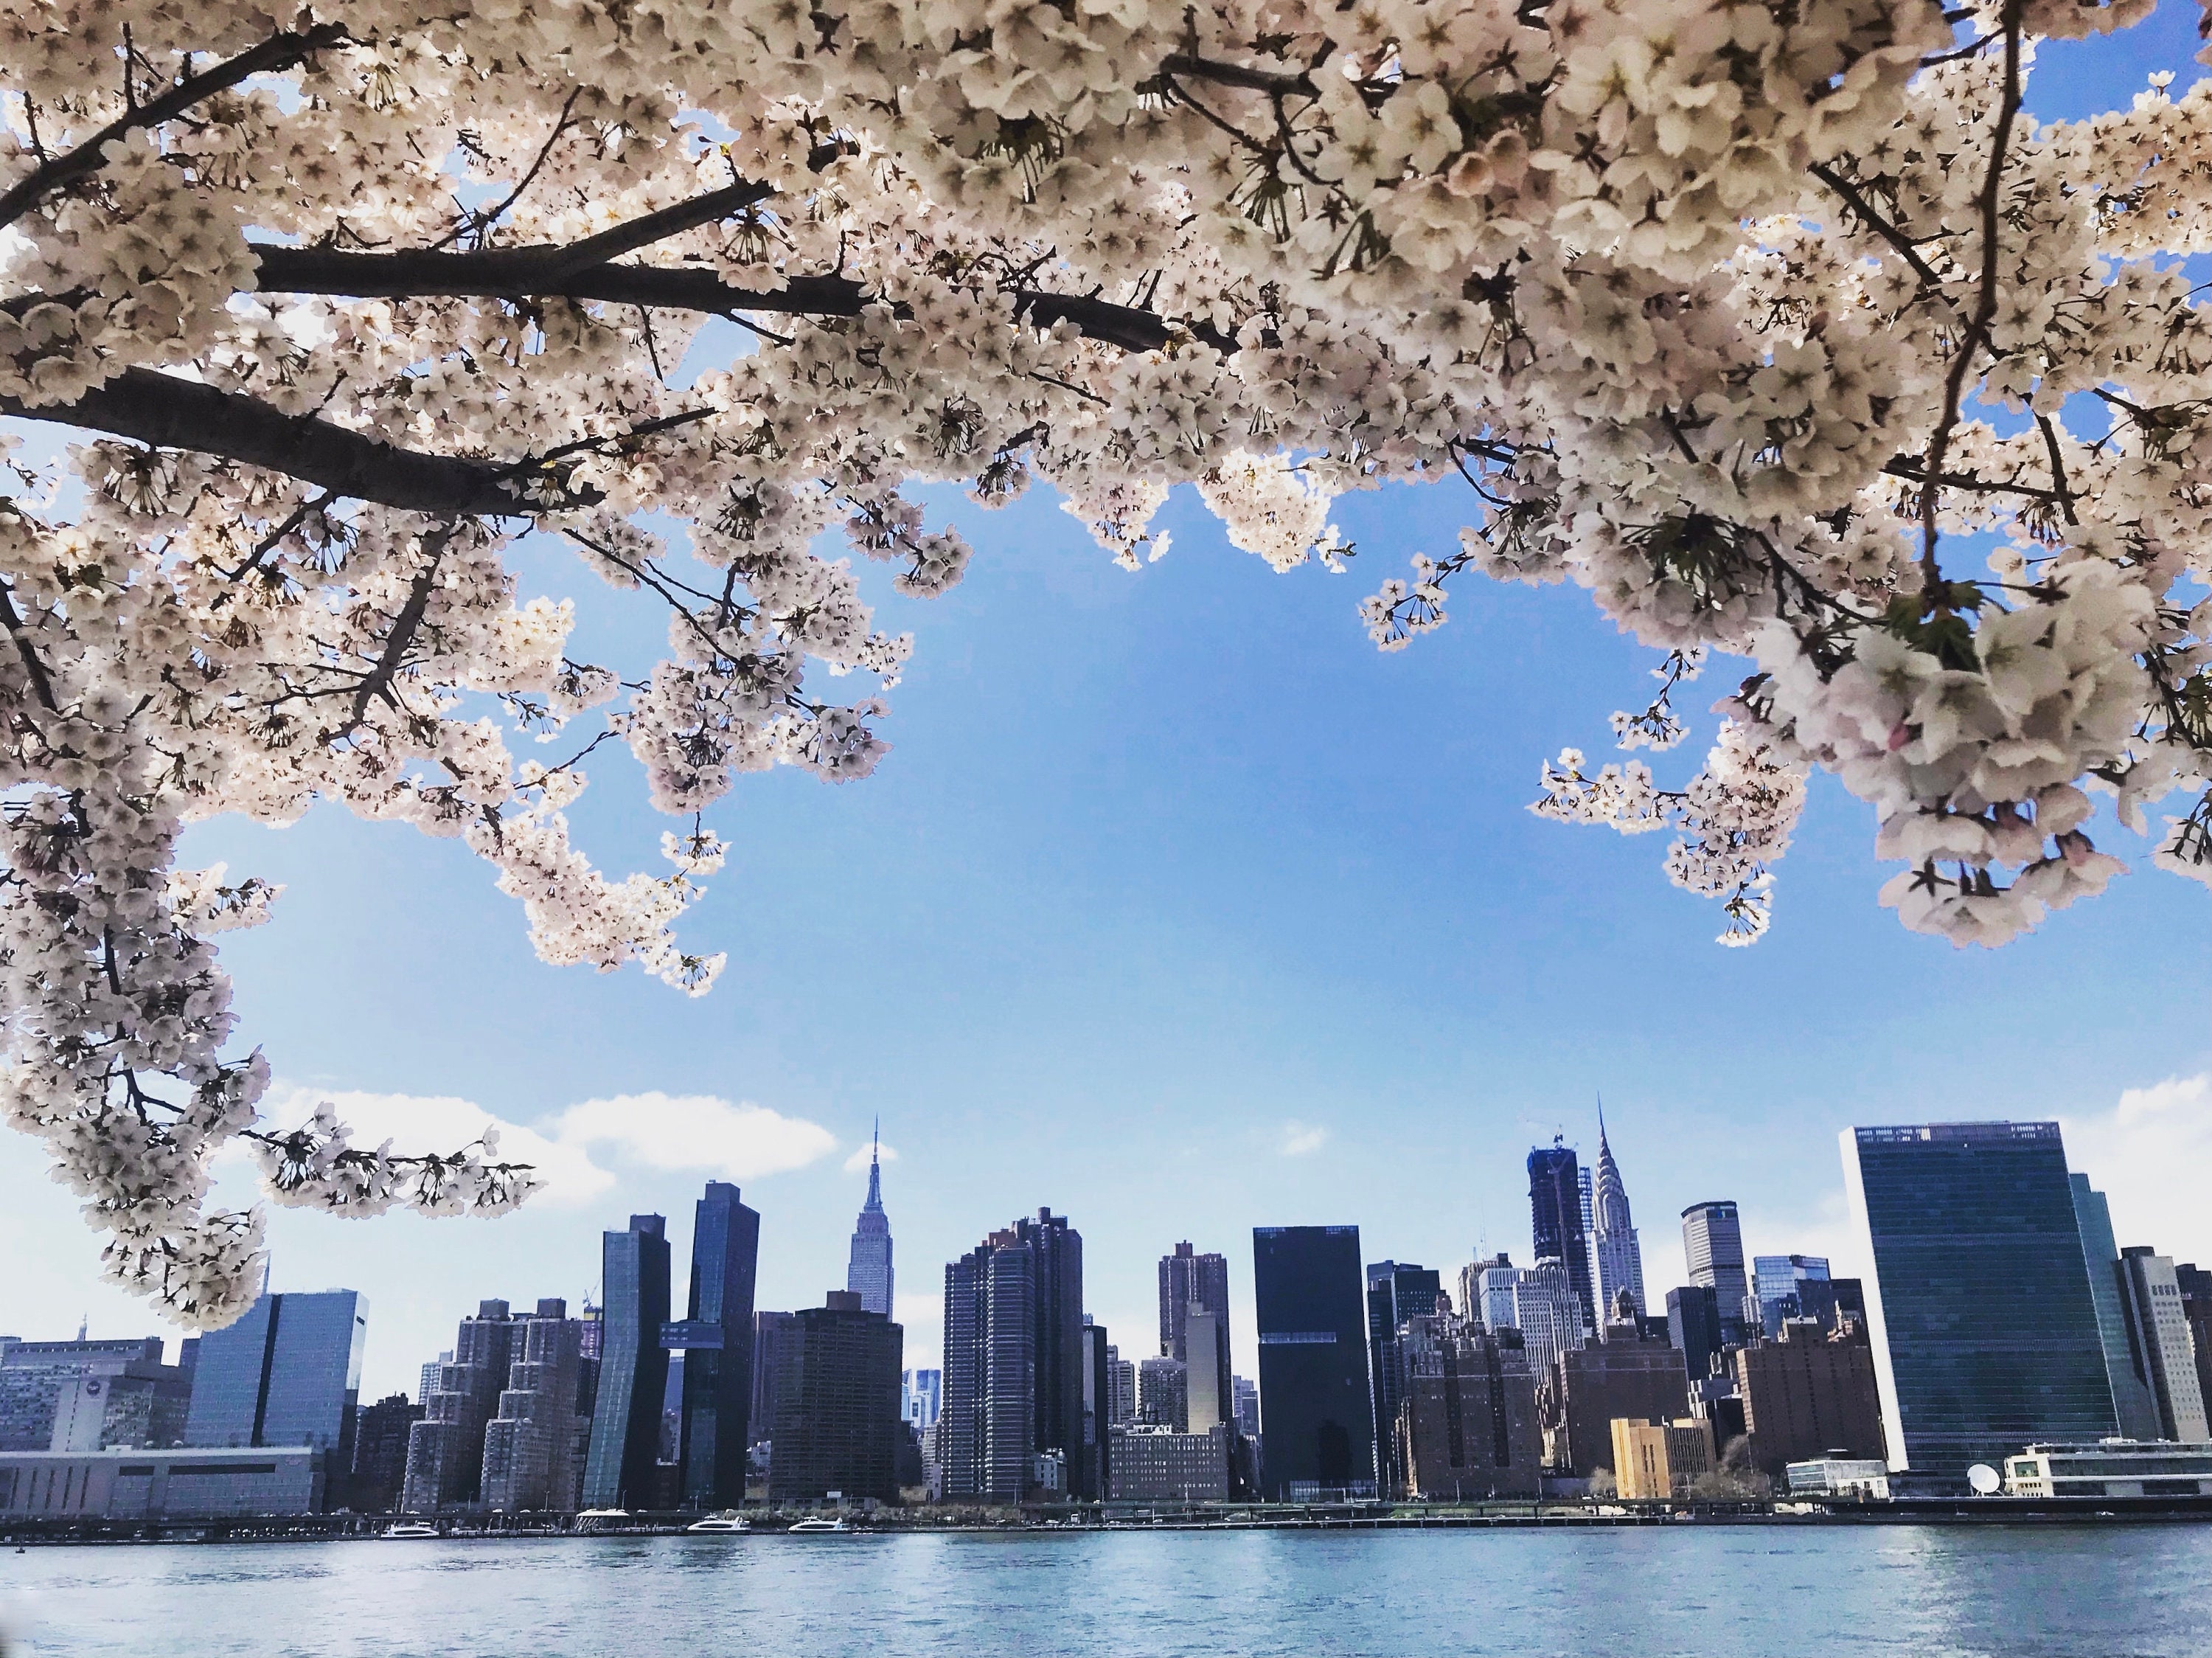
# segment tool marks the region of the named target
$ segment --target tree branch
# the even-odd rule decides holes
[[[159,447],[198,452],[289,475],[338,495],[440,516],[512,516],[549,509],[593,504],[599,492],[560,487],[550,500],[528,499],[517,479],[532,465],[433,454],[404,448],[310,416],[287,415],[252,397],[135,368],[66,405],[31,406],[0,395],[0,414],[88,429]]]
[[[434,588],[438,566],[457,527],[447,523],[424,539],[428,557],[410,586],[409,594],[395,620],[377,661],[354,689],[349,718],[344,727],[332,735],[333,741],[349,736],[364,722],[370,700],[380,696],[397,711],[400,707],[392,688],[407,649],[421,624]]]
[[[1868,229],[1873,230],[1905,259],[1925,285],[1941,288],[1941,278],[1922,256],[1911,239],[1872,207],[1858,187],[1828,165],[1817,163],[1809,168],[1812,174],[1838,195]]]
[[[1958,344],[1946,376],[1943,408],[1929,444],[1923,470],[1931,482],[1923,489],[1920,512],[1923,536],[1922,572],[1924,587],[1930,594],[1941,593],[1942,579],[1937,558],[1939,501],[1934,481],[1941,479],[1948,443],[1958,420],[1966,377],[1988,338],[1998,304],[1999,234],[2002,176],[2012,127],[2021,102],[2021,0],[2008,0],[2002,16],[2004,36],[2004,85],[1986,174],[1979,197],[1983,242],[1978,296],[1974,314]]]
[[[550,297],[719,314],[738,310],[816,316],[856,316],[872,298],[859,283],[836,276],[793,276],[778,290],[736,288],[705,267],[574,263],[562,247],[361,253],[320,248],[256,246],[259,291],[363,298],[488,297],[516,300]],[[1164,349],[1179,336],[1192,337],[1226,356],[1239,349],[1234,338],[1208,322],[1165,318],[1152,311],[1091,297],[1016,288],[1016,308],[1044,327],[1067,320],[1087,338],[1137,351]]]
[[[176,83],[160,97],[130,110],[70,151],[46,162],[0,196],[0,229],[15,222],[46,195],[100,170],[105,164],[103,145],[135,130],[160,125],[205,98],[257,75],[286,70],[317,52],[347,42],[350,38],[342,25],[325,22],[303,30],[279,33],[250,50],[203,73]]]

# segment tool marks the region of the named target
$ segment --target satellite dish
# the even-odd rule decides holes
[[[2001,1479],[1997,1471],[1987,1464],[1977,1463],[1970,1467],[1967,1472],[1968,1483],[1977,1496],[1988,1496],[1996,1494],[2000,1488]]]

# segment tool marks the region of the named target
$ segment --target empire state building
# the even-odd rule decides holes
[[[847,1289],[860,1295],[864,1311],[890,1315],[893,1306],[893,1241],[880,1195],[879,1134],[872,1155],[866,1199],[857,1217],[855,1230],[852,1236]]]

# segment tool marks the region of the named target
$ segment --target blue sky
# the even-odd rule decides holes
[[[224,821],[194,831],[187,855],[286,884],[270,926],[226,941],[245,1023],[287,1088],[461,1100],[555,1140],[567,1161],[557,1188],[507,1221],[344,1222],[280,1212],[272,1225],[276,1288],[354,1286],[370,1295],[369,1387],[405,1386],[479,1297],[583,1296],[597,1284],[599,1231],[635,1209],[667,1211],[683,1247],[700,1180],[729,1173],[763,1214],[762,1305],[801,1305],[838,1286],[864,1176],[846,1165],[880,1112],[910,1362],[933,1363],[942,1263],[1015,1215],[1049,1204],[1085,1233],[1090,1304],[1127,1352],[1150,1350],[1155,1259],[1182,1237],[1230,1254],[1241,1368],[1249,1370],[1249,1227],[1357,1222],[1368,1253],[1455,1269],[1481,1244],[1527,1258],[1526,1152],[1559,1129],[1594,1155],[1599,1093],[1640,1223],[1654,1291],[1680,1279],[1677,1211],[1695,1199],[1736,1198],[1753,1251],[1844,1251],[1836,1132],[1850,1123],[1996,1116],[2064,1118],[2077,1162],[2112,1190],[2122,1240],[2212,1257],[2200,1186],[2212,1153],[2212,893],[2150,870],[2140,842],[2100,832],[2138,871],[2006,950],[1970,953],[1906,933],[1877,905],[1870,811],[1821,777],[1778,880],[1774,930],[1751,950],[1718,948],[1717,909],[1667,886],[1663,835],[1630,840],[1530,816],[1538,761],[1566,744],[1606,751],[1607,712],[1645,698],[1654,657],[1615,634],[1579,591],[1465,584],[1444,631],[1389,657],[1366,643],[1353,607],[1413,553],[1450,548],[1463,503],[1442,487],[1345,499],[1336,517],[1360,549],[1351,574],[1275,574],[1228,546],[1194,498],[1170,503],[1174,551],[1136,576],[1115,569],[1042,492],[995,515],[943,497],[979,550],[964,585],[936,602],[905,601],[869,570],[882,625],[917,633],[916,656],[884,728],[895,750],[872,780],[835,789],[793,774],[744,780],[715,817],[733,852],[684,931],[732,960],[713,995],[691,1002],[645,978],[539,966],[515,907],[458,847],[322,808],[284,832]],[[0,1331],[139,1332],[155,1321],[96,1278],[96,1240],[19,1140],[0,1155],[0,1255],[38,1264],[0,1294]],[[2194,78],[2194,10],[2172,1],[2120,41],[2047,50],[2030,106],[2052,115],[2111,106],[2156,66]],[[576,594],[585,618],[571,654],[636,667],[664,635],[653,611],[603,590],[553,547],[519,558],[531,589]],[[574,817],[585,845],[610,870],[657,867],[659,832],[627,754],[602,748]],[[1735,667],[1716,662],[1681,704],[1698,716],[1692,742],[1656,762],[1664,782],[1693,771]],[[760,1113],[624,1104],[553,1122],[575,1105],[653,1094],[757,1105]]]

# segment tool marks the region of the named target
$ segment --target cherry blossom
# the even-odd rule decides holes
[[[319,800],[459,841],[493,868],[545,960],[642,968],[696,995],[721,965],[683,947],[682,917],[733,848],[706,820],[743,774],[788,765],[838,783],[871,773],[913,637],[877,624],[862,564],[917,600],[957,583],[973,552],[915,486],[957,483],[986,509],[1043,485],[1115,561],[1134,570],[1168,552],[1158,509],[1182,485],[1275,570],[1347,565],[1334,505],[1356,491],[1431,482],[1463,503],[1462,534],[1377,581],[1358,616],[1385,650],[1441,628],[1462,577],[1574,584],[1660,660],[1658,695],[1611,722],[1622,747],[1663,756],[1692,735],[1674,693],[1719,655],[1747,664],[1694,777],[1666,789],[1642,759],[1545,765],[1540,814],[1674,836],[1668,878],[1723,905],[1729,943],[1768,926],[1774,872],[1817,769],[1872,806],[1899,918],[1957,942],[2001,943],[2120,873],[2088,833],[2100,792],[2168,870],[2212,882],[2212,325],[2180,259],[2212,249],[2212,91],[2158,76],[2124,110],[2042,124],[2022,107],[2039,40],[2128,28],[2148,0],[1811,0],[1784,8],[1707,0],[814,0],[806,9],[710,0],[429,9],[407,0],[285,13],[221,0],[0,0],[0,658],[3,1108],[83,1200],[115,1276],[187,1323],[221,1325],[251,1297],[262,1221],[211,1205],[211,1160],[243,1137],[274,1200],[339,1212],[498,1210],[532,1181],[491,1146],[362,1149],[334,1115],[264,1123],[267,1061],[240,1041],[214,936],[266,919],[280,893],[252,875],[176,867],[183,827],[222,813],[284,824]],[[566,816],[600,744],[626,744],[671,832],[663,872],[606,875],[572,841]],[[582,661],[569,640],[600,582],[667,612],[659,662]],[[574,600],[520,601],[509,558],[529,533],[568,548],[585,573]],[[66,465],[42,471],[15,442],[35,425],[67,434]]]

